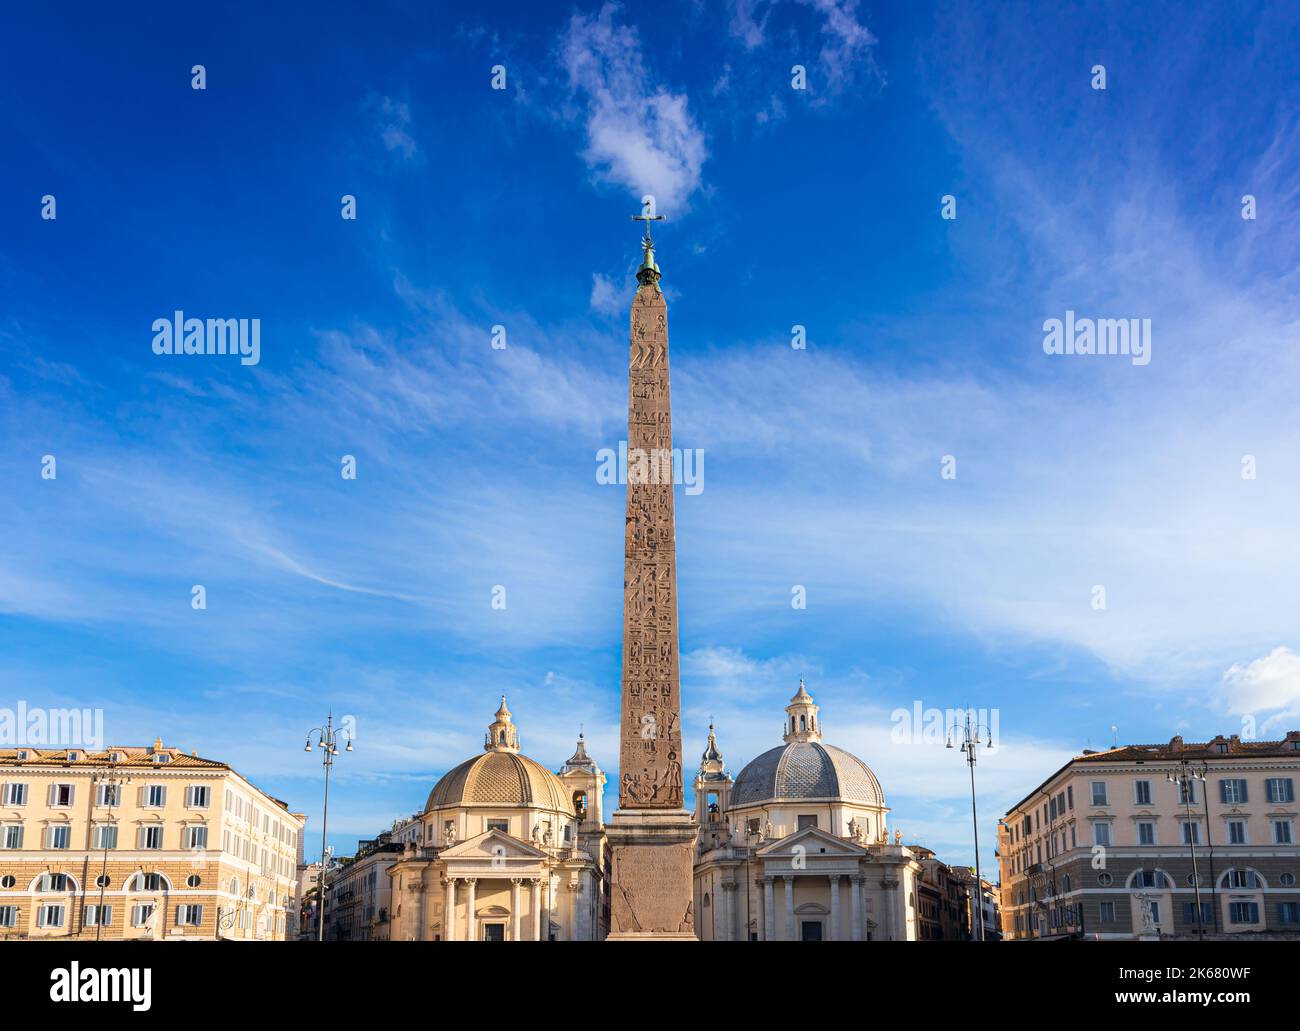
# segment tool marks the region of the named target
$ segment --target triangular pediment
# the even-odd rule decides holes
[[[818,855],[855,857],[866,855],[866,850],[850,841],[846,841],[818,828],[809,827],[795,832],[758,849],[757,856],[761,858],[776,858],[789,855],[802,854],[810,856]]]
[[[547,853],[501,830],[493,829],[443,850],[438,857],[443,860],[542,860],[548,858]]]

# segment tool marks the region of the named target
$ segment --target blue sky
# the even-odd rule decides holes
[[[1300,410],[1296,405],[1300,236],[1297,14],[1290,6],[870,5],[839,0],[733,0],[636,5],[333,5],[309,15],[245,4],[199,13],[161,5],[116,17],[95,6],[13,13],[0,48],[0,480],[0,704],[102,707],[112,743],[165,742],[225,760],[320,824],[320,769],[300,744],[329,708],[356,718],[356,749],[336,767],[330,839],[342,852],[420,806],[440,773],[477,750],[499,694],[507,691],[528,753],[555,768],[571,753],[578,725],[615,783],[623,494],[595,481],[595,454],[626,436],[627,324],[641,195],[656,195],[670,324],[676,444],[705,451],[705,491],[677,499],[684,716],[688,756],[699,755],[710,715],[732,770],[772,744],[800,674],[823,707],[828,739],[865,757],[883,780],[895,827],[953,861],[970,862],[965,766],[940,745],[891,741],[895,708],[971,706],[998,710],[1000,747],[980,759],[982,858],[990,867],[995,818],[1078,749],[1186,737],[1300,726]],[[260,317],[261,363],[152,353],[151,322],[178,309],[197,317]],[[1152,319],[1152,361],[1044,355],[1042,323],[1069,310],[1095,317]],[[341,195],[357,197],[356,221],[340,218]],[[807,350],[790,348],[792,325],[807,326]],[[357,480],[339,476],[343,454],[357,456]],[[57,456],[57,480],[40,478],[44,454]],[[207,610],[190,608],[192,585],[207,588]],[[507,348],[490,348],[491,326],[506,326]],[[794,64],[807,68],[807,90],[790,88]],[[207,89],[191,89],[192,65],[205,65]],[[942,196],[956,197],[957,219],[940,218]]]

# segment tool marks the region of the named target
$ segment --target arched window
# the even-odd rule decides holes
[[[1219,879],[1219,887],[1231,889],[1254,889],[1268,887],[1265,881],[1255,870],[1247,868],[1233,868],[1225,872]]]
[[[1160,869],[1139,869],[1134,871],[1129,880],[1129,888],[1164,889],[1170,886],[1169,877]]]
[[[71,875],[60,872],[43,872],[35,878],[29,887],[30,892],[50,893],[75,892],[80,890],[78,883]]]
[[[804,715],[800,715],[799,720],[800,726],[800,730],[806,730],[806,718]]]
[[[170,891],[171,887],[169,880],[162,874],[157,872],[137,872],[128,883],[128,891],[147,892]]]

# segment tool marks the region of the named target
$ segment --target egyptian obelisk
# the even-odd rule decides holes
[[[672,449],[666,309],[649,223],[663,216],[633,217],[647,223],[637,291],[632,304],[628,416],[619,806],[606,829],[611,851],[611,940],[695,940],[691,907],[694,823],[684,806],[681,740]]]

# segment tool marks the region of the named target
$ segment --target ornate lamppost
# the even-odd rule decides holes
[[[327,869],[327,844],[328,798],[330,773],[335,759],[339,754],[337,742],[340,735],[345,733],[342,728],[335,728],[332,724],[332,711],[328,714],[326,726],[309,729],[304,751],[312,752],[312,735],[318,735],[318,745],[323,751],[323,763],[325,777],[322,828],[322,850],[320,878],[318,882],[318,940],[323,942],[325,906],[325,880]],[[344,751],[351,753],[353,749],[350,733],[347,733]]]
[[[967,709],[964,714],[964,725],[959,725],[956,720],[949,729],[946,747],[951,750],[954,746],[954,738],[959,735],[960,749],[965,756],[970,771],[972,821],[975,855],[976,894],[978,901],[978,941],[985,941],[982,882],[978,842],[978,827],[975,786],[975,770],[981,730],[985,736],[985,747],[992,747],[992,731],[972,719],[972,711]]]
[[[1166,779],[1171,783],[1177,784],[1185,811],[1184,833],[1189,850],[1192,869],[1192,877],[1195,895],[1196,919],[1199,939],[1203,941],[1205,933],[1198,868],[1195,845],[1195,834],[1191,807],[1194,800],[1195,785],[1198,780],[1208,786],[1206,775],[1208,768],[1204,763],[1199,770],[1185,758],[1180,758],[1178,769],[1169,771]],[[1207,834],[1208,832],[1208,800],[1207,802]]]
[[[108,881],[107,870],[109,847],[112,837],[107,831],[115,828],[117,822],[113,817],[112,810],[121,804],[121,793],[124,785],[130,782],[130,778],[119,774],[117,768],[118,752],[110,752],[108,772],[97,771],[92,777],[92,792],[97,794],[96,789],[102,786],[108,789],[105,793],[106,805],[108,812],[106,819],[108,826],[101,831],[101,839],[103,843],[101,873],[98,879],[98,885],[100,890],[96,916],[96,942],[101,940],[103,922],[105,894]],[[91,823],[93,828],[94,822],[92,817]],[[98,801],[93,797],[92,802]]]

